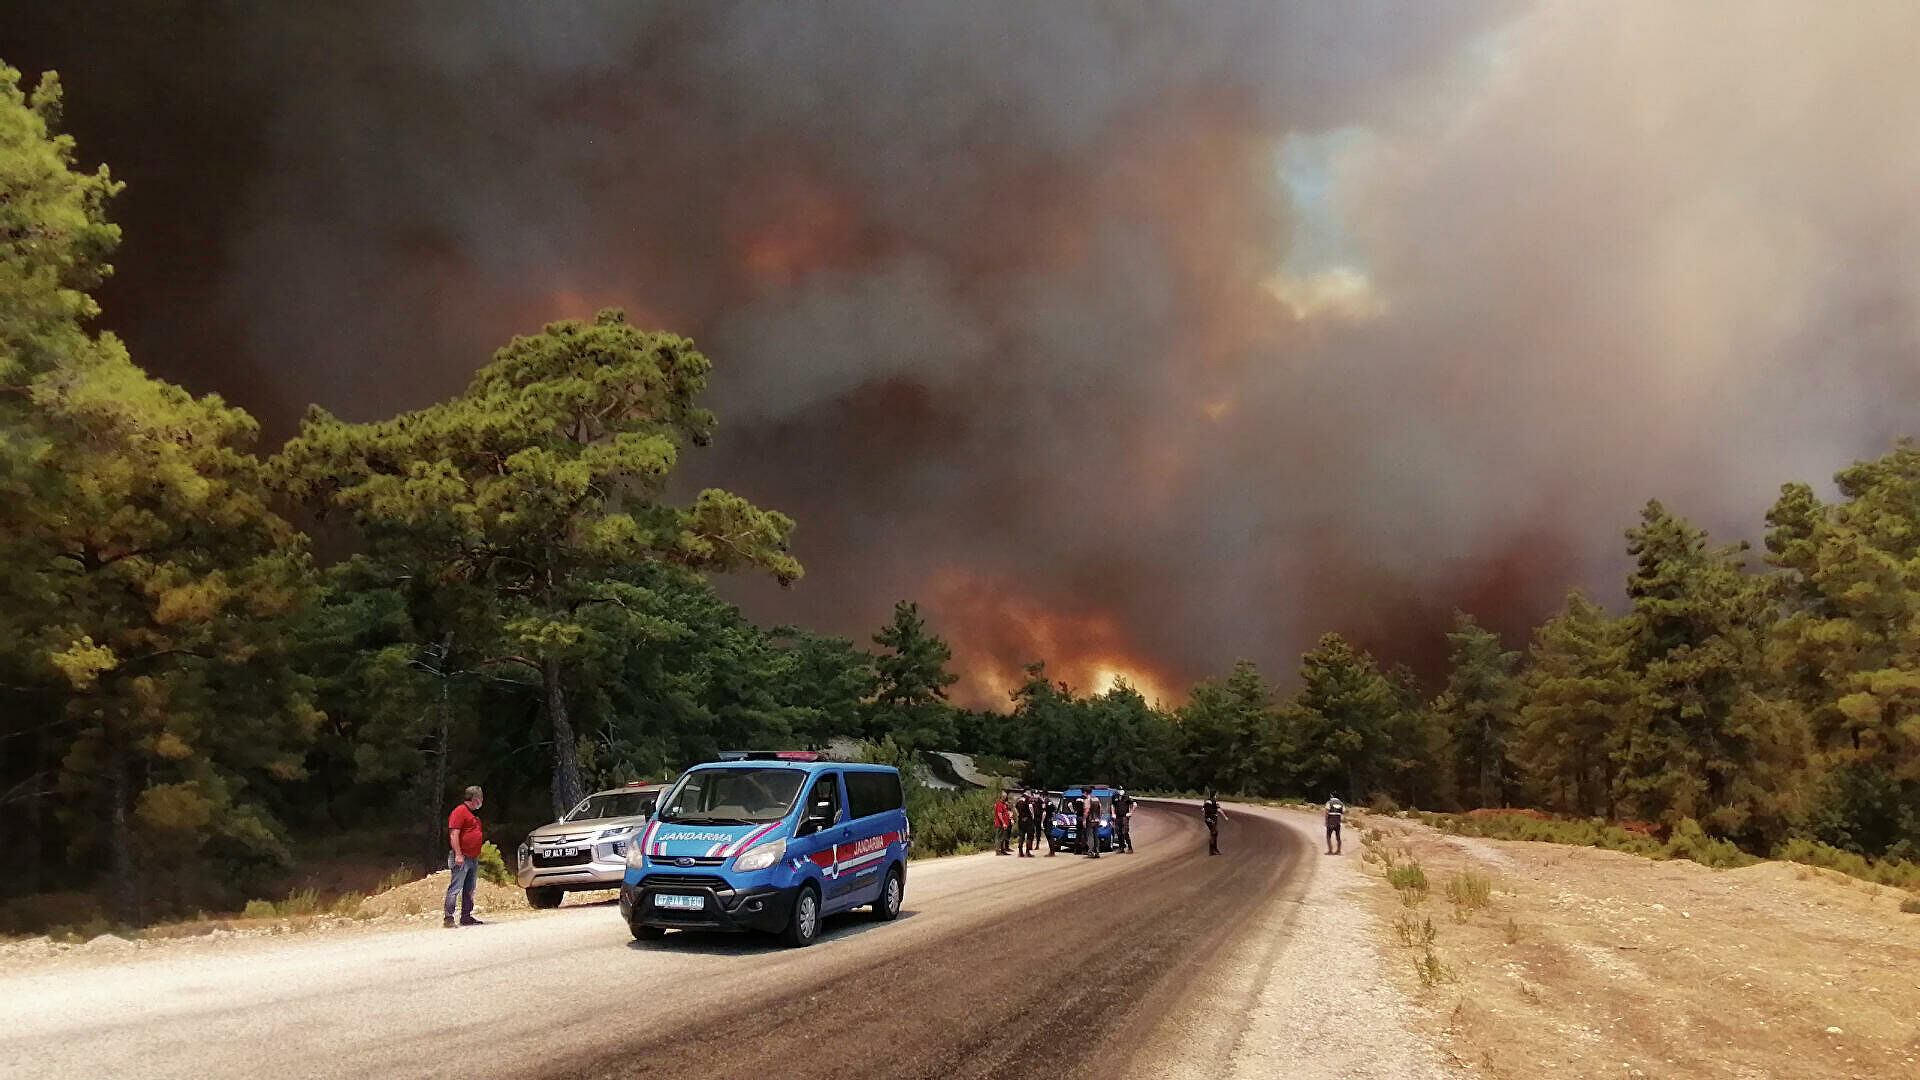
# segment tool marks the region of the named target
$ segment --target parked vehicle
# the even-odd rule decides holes
[[[779,933],[789,945],[806,946],[817,937],[823,917],[868,904],[880,920],[897,918],[904,898],[909,829],[900,774],[893,767],[822,761],[816,753],[787,751],[750,753],[689,769],[661,799],[655,817],[629,852],[619,906],[635,938],[658,938],[671,928]]]
[[[1106,785],[1092,785],[1092,791],[1101,808],[1101,812],[1090,828],[1082,823],[1082,805],[1089,785],[1067,787],[1061,795],[1050,832],[1054,847],[1059,850],[1083,853],[1087,851],[1087,836],[1090,830],[1101,853],[1114,850],[1115,827],[1112,812],[1112,802],[1116,790]]]
[[[622,885],[629,846],[648,821],[665,784],[636,783],[589,795],[559,820],[534,830],[518,848],[518,881],[533,908],[557,908],[568,891],[611,889]]]

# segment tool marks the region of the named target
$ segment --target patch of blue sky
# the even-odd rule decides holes
[[[1339,208],[1336,188],[1338,167],[1343,156],[1372,137],[1368,129],[1358,126],[1347,126],[1315,132],[1295,132],[1285,136],[1276,153],[1276,169],[1292,208],[1292,226],[1289,247],[1280,269],[1288,275],[1304,276],[1342,268],[1365,273],[1363,254]]]

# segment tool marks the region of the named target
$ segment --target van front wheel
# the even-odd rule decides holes
[[[802,886],[796,897],[788,923],[781,936],[786,944],[793,947],[804,947],[812,944],[818,934],[820,919],[820,904],[819,895],[812,883]]]
[[[904,891],[903,875],[898,865],[890,868],[879,897],[872,906],[873,916],[882,921],[890,921],[896,919],[900,913],[903,901]]]

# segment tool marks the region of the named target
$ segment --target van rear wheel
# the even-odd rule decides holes
[[[818,934],[820,919],[820,901],[818,892],[812,884],[808,883],[801,888],[795,899],[793,908],[787,926],[780,936],[785,944],[794,947],[804,947],[812,944]]]
[[[897,865],[890,868],[879,897],[872,906],[873,915],[880,921],[891,921],[897,918],[901,910],[904,894],[903,874]]]

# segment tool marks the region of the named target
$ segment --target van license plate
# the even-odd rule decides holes
[[[659,908],[693,911],[700,911],[704,909],[705,903],[705,897],[697,896],[666,894],[656,894],[654,898],[655,906]]]

